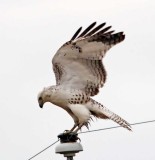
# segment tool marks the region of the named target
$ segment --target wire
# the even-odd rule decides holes
[[[36,154],[27,160],[30,160],[37,156],[52,146],[58,142],[60,140],[58,140],[56,141],[47,147]]]
[[[115,126],[111,127],[105,128],[100,129],[92,130],[87,131],[78,133],[79,134],[87,133],[99,131],[112,129],[121,127],[123,126]],[[46,150],[51,147],[59,141],[58,139],[57,141],[56,141],[47,147],[36,154],[27,160],[30,160],[37,156]],[[151,121],[146,121],[129,124],[132,125],[130,126],[135,125],[145,124],[148,123],[155,122],[155,120],[149,120]]]
[[[82,132],[78,133],[81,134],[86,133],[99,131],[104,130],[112,129],[121,127],[123,126],[115,126],[113,127],[109,127],[100,129],[92,130]],[[151,121],[146,121],[129,124],[132,126],[133,125],[138,125],[142,124],[147,123],[155,122],[155,120],[149,120]]]

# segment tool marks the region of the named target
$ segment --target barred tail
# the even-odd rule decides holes
[[[117,123],[121,126],[129,130],[130,131],[131,131],[131,127],[129,123],[119,116],[106,108],[106,107],[92,99],[90,99],[90,103],[88,107],[89,107],[91,114],[96,117],[104,119],[110,119]]]

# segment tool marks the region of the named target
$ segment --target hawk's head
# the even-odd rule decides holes
[[[39,107],[42,108],[43,108],[44,102],[44,95],[43,97],[44,93],[44,90],[42,91],[38,94],[38,99]]]
[[[50,100],[51,94],[51,90],[50,92],[49,88],[44,88],[38,95],[38,99],[39,107],[42,108],[43,108],[43,106],[45,102],[49,102]]]

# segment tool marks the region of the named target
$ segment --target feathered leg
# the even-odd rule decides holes
[[[70,104],[69,107],[74,115],[76,118],[77,116],[78,122],[79,123],[75,123],[75,124],[71,130],[69,130],[73,132],[76,133],[80,130],[83,125],[85,125],[88,129],[88,126],[90,118],[91,113],[87,107],[85,105],[81,104]],[[77,129],[75,128],[78,127]]]
[[[65,133],[69,133],[73,132],[76,127],[78,127],[79,123],[79,121],[75,114],[69,109],[66,109],[66,110],[71,117],[73,118],[74,122],[74,126],[69,130],[65,130]]]
[[[78,124],[74,124],[74,125],[69,131],[69,132],[73,132],[76,127],[78,127]]]

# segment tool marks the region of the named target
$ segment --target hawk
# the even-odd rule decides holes
[[[72,117],[74,121],[74,126],[68,131],[76,133],[84,126],[88,127],[92,116],[103,119],[110,119],[117,123],[123,127],[131,131],[131,127],[129,123],[119,116],[111,111],[101,104],[93,99],[91,98],[98,94],[100,89],[104,84],[106,80],[106,71],[102,62],[102,60],[108,50],[113,46],[121,42],[126,38],[123,32],[114,33],[114,30],[110,30],[111,26],[105,27],[106,23],[103,23],[95,27],[96,21],[89,26],[80,34],[82,27],[79,28],[70,40],[60,47],[57,52],[52,59],[53,69],[56,79],[56,85],[47,87],[42,90],[38,95],[38,102],[40,107],[42,108],[45,102],[50,102],[55,105],[60,107],[68,112],[68,114]]]

